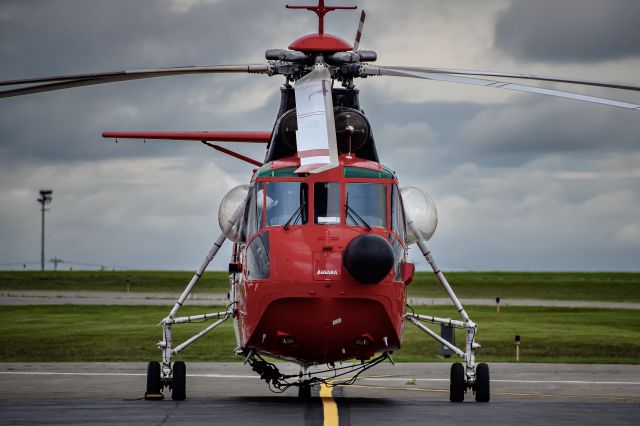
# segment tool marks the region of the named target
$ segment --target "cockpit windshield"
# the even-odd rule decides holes
[[[296,182],[268,182],[266,186],[266,198],[265,202],[266,212],[266,225],[271,226],[286,225],[305,224],[307,221],[307,211],[308,187],[306,183]]]
[[[386,213],[386,190],[384,184],[366,183],[347,183],[346,188],[348,203],[348,208],[353,214],[347,214],[346,221],[347,225],[358,226],[381,227],[386,227],[387,218]],[[363,219],[365,223],[361,223]]]

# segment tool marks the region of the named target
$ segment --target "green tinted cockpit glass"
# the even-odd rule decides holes
[[[296,167],[289,167],[273,170],[270,169],[270,165],[271,164],[267,163],[260,168],[257,173],[256,177],[300,177],[293,172],[298,168]]]
[[[364,168],[349,166],[344,166],[344,176],[348,178],[375,178],[392,179],[394,178],[394,174],[391,170],[383,166],[383,171],[378,171]]]

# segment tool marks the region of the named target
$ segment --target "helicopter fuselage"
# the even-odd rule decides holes
[[[255,171],[251,182],[250,197],[242,223],[242,240],[235,244],[232,263],[243,266],[234,284],[236,289],[238,334],[242,349],[291,360],[303,365],[328,363],[349,359],[368,359],[378,352],[390,352],[401,346],[406,299],[406,287],[413,274],[412,264],[406,263],[405,222],[395,174],[377,162],[359,159],[343,153],[338,167],[317,174],[297,175],[293,173],[300,161],[294,157],[271,162]],[[393,257],[389,272],[374,272],[380,261],[368,258],[370,250],[362,250],[354,255],[350,242],[364,235],[381,245],[387,244]],[[346,261],[359,256],[360,267]]]

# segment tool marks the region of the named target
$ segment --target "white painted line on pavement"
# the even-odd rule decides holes
[[[534,384],[573,384],[596,385],[640,385],[640,382],[628,381],[593,381],[571,380],[526,380],[504,379],[492,379],[491,382],[496,383],[511,383]],[[55,372],[33,371],[1,371],[0,375],[54,375],[77,376],[146,376],[146,373],[116,373],[82,372]],[[399,377],[372,378],[362,377],[358,381],[408,381],[413,380],[423,382],[449,382],[449,379],[427,378]],[[259,376],[249,375],[219,374],[210,373],[212,374],[187,374],[188,377],[213,378],[252,379],[259,379]]]

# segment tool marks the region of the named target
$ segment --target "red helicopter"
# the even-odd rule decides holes
[[[392,357],[392,353],[401,348],[405,320],[413,324],[464,360],[451,364],[450,401],[461,402],[470,389],[479,403],[490,401],[490,377],[488,364],[475,362],[477,326],[469,317],[425,245],[437,227],[437,213],[434,202],[418,188],[400,188],[396,173],[383,165],[378,156],[371,125],[361,109],[355,79],[373,76],[395,76],[484,86],[549,95],[631,109],[640,110],[636,104],[495,80],[510,79],[569,83],[637,91],[640,87],[611,83],[507,73],[432,68],[370,65],[377,60],[377,53],[358,49],[365,16],[363,11],[354,45],[324,31],[324,16],[331,11],[357,8],[325,5],[323,0],[315,6],[286,6],[315,12],[318,17],[318,32],[298,38],[285,49],[266,50],[266,64],[204,66],[71,75],[0,82],[12,88],[0,92],[2,98],[83,86],[155,77],[207,73],[243,73],[284,76],[279,110],[272,131],[256,132],[104,132],[104,138],[195,140],[255,166],[250,183],[232,189],[224,198],[219,209],[219,222],[222,232],[167,317],[162,320],[163,337],[159,344],[163,360],[148,363],[146,399],[163,399],[162,389],[170,387],[174,401],[186,399],[186,368],[184,362],[173,360],[181,351],[223,323],[232,318],[237,342],[236,352],[277,392],[296,385],[300,397],[310,397],[312,385],[322,382],[340,386],[354,382],[360,373]],[[414,276],[414,265],[407,261],[407,249],[416,243],[460,315],[460,320],[420,315],[406,309],[406,289]],[[177,314],[226,239],[234,242],[230,264],[230,302],[225,311],[182,317]],[[267,147],[264,161],[258,161],[210,142],[264,143]],[[175,346],[172,331],[175,324],[217,320],[189,339]],[[465,344],[459,348],[424,324],[438,324],[465,330]],[[263,356],[291,361],[301,366],[299,374],[286,375]],[[350,359],[358,362],[341,365]]]

